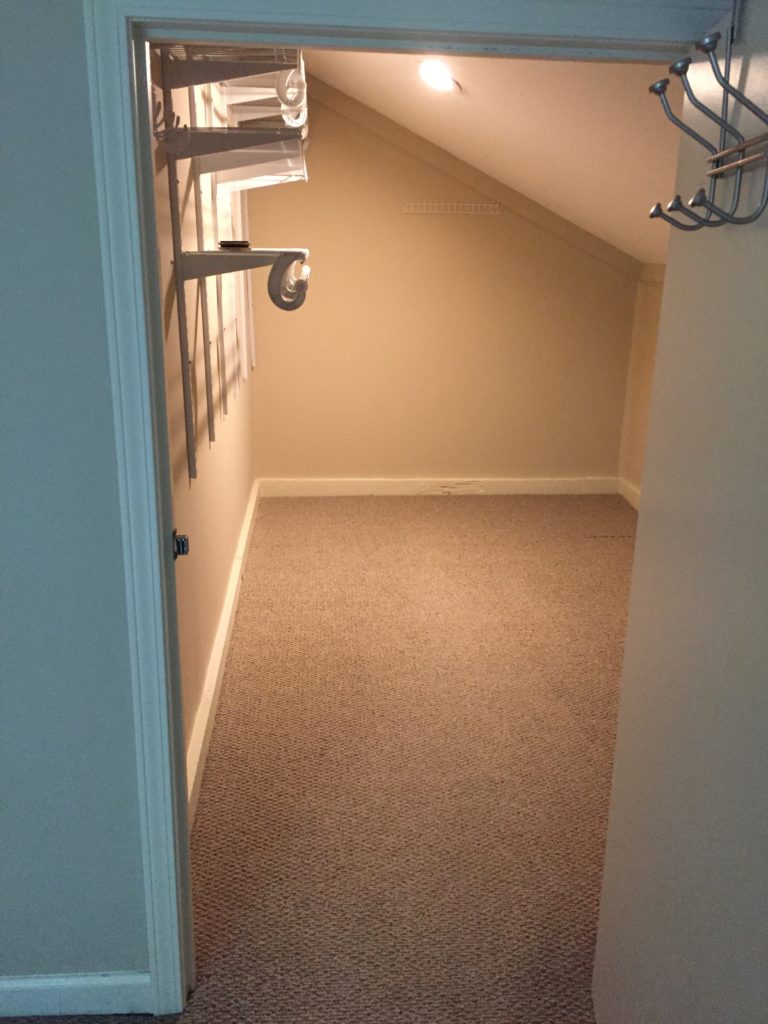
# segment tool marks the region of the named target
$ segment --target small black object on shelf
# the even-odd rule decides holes
[[[250,240],[244,240],[228,239],[226,240],[219,240],[218,244],[220,249],[250,249]]]

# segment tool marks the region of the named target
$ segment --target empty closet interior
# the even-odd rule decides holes
[[[672,193],[677,136],[646,92],[663,67],[460,57],[448,60],[448,91],[432,90],[418,74],[425,56],[178,43],[149,51],[158,245],[163,311],[166,393],[176,529],[190,538],[190,555],[176,566],[187,738],[193,729],[240,535],[253,497],[350,494],[619,493],[638,503],[668,228],[646,216],[656,197]]]
[[[382,679],[392,665],[436,658],[432,679],[442,702],[452,677],[431,627],[457,614],[458,633],[499,584],[493,572],[520,575],[513,596],[505,590],[463,638],[461,684],[490,672],[495,681],[486,701],[490,716],[508,665],[539,659],[539,686],[575,711],[526,723],[522,704],[507,737],[573,728],[584,741],[583,763],[557,767],[570,781],[612,744],[613,705],[600,688],[617,685],[634,518],[640,497],[668,226],[647,216],[657,197],[673,193],[677,135],[647,90],[667,69],[649,66],[175,43],[148,53],[165,381],[176,551],[176,592],[190,821],[208,777],[244,735],[214,732],[219,697],[239,671],[258,692],[261,668],[228,654],[232,630],[268,630],[257,642],[265,663],[283,662],[287,689],[303,671],[306,707],[285,733],[326,702],[324,638],[339,630],[338,677],[358,677],[361,656],[344,645],[344,615],[351,635],[381,615],[376,592],[402,615],[375,651]],[[560,657],[579,631],[579,607],[615,606],[571,673],[546,661],[555,626],[565,631]],[[418,561],[428,603],[392,583],[410,560]],[[203,989],[222,969],[215,940],[203,936]],[[462,561],[485,530],[491,539],[486,570]],[[581,912],[593,923],[600,875],[591,869]],[[483,762],[482,733],[469,736],[461,758]],[[500,807],[509,809],[500,755],[492,774]],[[381,572],[369,595],[348,606],[359,579]],[[404,707],[403,735],[419,730],[417,701]],[[323,593],[311,615],[302,605],[302,590],[317,584]],[[227,931],[208,904],[199,913],[205,930]],[[333,559],[360,558],[349,578],[337,575]],[[491,1000],[475,1019],[502,1020],[503,1008]],[[601,808],[595,830],[603,828],[608,791],[585,798]],[[531,555],[545,535],[552,548],[542,566]],[[587,967],[580,964],[576,987],[588,1001]],[[280,699],[265,717],[278,729]],[[353,720],[360,691],[345,696]],[[553,587],[551,601],[538,589],[544,576]],[[566,1004],[569,1021],[581,1020],[581,1008]],[[415,553],[403,544],[426,540],[430,546]],[[201,890],[216,885],[200,867]],[[350,720],[349,758],[358,757]],[[295,596],[276,611],[284,587]],[[681,97],[670,89],[671,110],[679,110]],[[460,595],[474,571],[473,596]],[[610,756],[599,776],[607,787]],[[462,718],[460,698],[450,728]],[[304,1020],[297,1002],[290,1019]]]

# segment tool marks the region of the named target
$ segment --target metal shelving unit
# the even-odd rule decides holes
[[[227,127],[203,127],[180,125],[173,106],[173,89],[236,79],[251,78],[289,72],[298,68],[300,52],[292,48],[244,47],[212,47],[201,44],[178,44],[160,47],[159,66],[155,63],[153,78],[162,89],[162,116],[156,111],[156,138],[166,154],[169,188],[175,290],[177,303],[188,470],[191,480],[197,476],[195,432],[186,302],[184,286],[186,281],[269,266],[268,292],[273,302],[282,310],[293,310],[302,305],[306,296],[309,275],[308,250],[301,248],[257,248],[187,251],[182,248],[180,203],[177,160],[194,159],[198,245],[202,245],[198,183],[206,158],[304,138],[304,126],[282,123],[273,117],[252,121],[247,126]],[[207,296],[203,288],[203,331],[209,440],[215,439]],[[226,393],[221,401],[226,411]]]

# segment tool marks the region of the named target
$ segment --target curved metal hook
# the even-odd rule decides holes
[[[726,221],[722,219],[716,219],[713,213],[709,210],[703,217],[684,205],[681,197],[678,193],[667,205],[667,211],[671,213],[678,212],[682,214],[701,226],[712,227],[718,227],[723,225]]]
[[[722,73],[715,51],[721,35],[718,31],[704,37],[701,42],[696,44],[696,48],[706,54],[717,82],[728,94],[732,96],[756,117],[768,125],[768,114],[755,104],[738,89],[729,83]]]
[[[766,171],[762,195],[759,205],[752,214],[743,217],[735,215],[734,211],[738,203],[738,195],[730,211],[726,211],[721,208],[710,199],[703,188],[698,190],[688,203],[689,207],[702,207],[723,218],[727,223],[738,225],[748,224],[758,219],[768,207],[768,171]]]
[[[705,227],[717,227],[727,224],[741,225],[751,223],[759,218],[768,207],[768,167],[766,171],[760,202],[750,215],[740,216],[736,213],[741,199],[744,166],[738,166],[729,211],[714,202],[720,175],[729,169],[718,155],[718,150],[706,139],[687,125],[672,112],[666,94],[670,79],[662,79],[650,86],[649,91],[658,96],[668,120],[709,152],[715,159],[716,171],[712,170],[708,189],[701,188],[689,201],[686,209],[679,194],[668,204],[666,214],[658,203],[650,210],[650,217],[664,220],[679,230],[695,231]],[[755,116],[768,125],[768,115],[730,83],[730,40],[726,40],[725,76],[715,53],[721,34],[716,32],[705,37],[696,47],[707,56],[716,80],[723,90],[722,112],[718,114],[697,98],[687,77],[692,60],[688,56],[670,65],[669,71],[681,80],[686,94],[692,105],[720,128],[720,152],[726,148],[726,135],[731,135],[737,144],[724,155],[744,149],[745,137],[728,121],[728,97],[731,96]],[[681,214],[693,223],[684,223],[672,216],[673,212]],[[694,212],[696,207],[704,208],[704,216]]]
[[[310,268],[305,257],[298,259],[294,253],[287,252],[280,255],[272,266],[268,279],[268,294],[273,303],[282,310],[291,311],[299,308],[305,301],[309,282]]]
[[[666,92],[669,83],[669,79],[661,79],[650,86],[649,91],[659,97],[661,103],[666,116],[674,124],[682,131],[707,150],[710,154],[714,155],[717,151],[716,147],[689,126],[674,114],[670,107]]]
[[[707,192],[703,189],[699,190],[706,196],[707,204],[694,203],[689,201],[688,207],[696,205],[705,205],[706,213],[704,218],[700,218],[690,210],[683,208],[681,196],[676,196],[674,200],[680,200],[680,211],[688,216],[692,216],[696,219],[702,219],[710,226],[716,226],[730,222],[726,219],[714,220],[712,218],[720,208],[715,203],[716,189],[719,178],[711,177]],[[734,217],[740,201],[744,167],[739,167],[736,172],[735,182],[728,216]]]
[[[693,60],[689,57],[685,57],[670,66],[669,71],[680,79],[688,99],[695,108],[720,127],[723,131],[728,133],[739,143],[744,142],[745,137],[729,122],[717,114],[710,108],[696,97],[688,78],[688,69]]]
[[[743,137],[727,122],[699,100],[694,94],[687,76],[688,69],[692,61],[688,56],[670,65],[669,72],[682,80],[685,91],[693,105],[721,128],[721,138],[727,130],[738,137],[739,141],[743,141]],[[725,223],[722,219],[714,219],[713,213],[709,209],[703,217],[685,208],[681,196],[677,195],[667,206],[667,212],[679,212],[693,220],[701,226],[715,227]],[[666,92],[666,80],[661,80],[651,87],[651,91],[663,98],[663,104],[667,113]],[[704,140],[678,119],[674,122],[679,125],[684,131],[709,147]],[[708,197],[714,203],[718,183],[714,178],[710,180]]]
[[[700,224],[686,224],[678,221],[663,211],[660,204],[656,203],[651,209],[649,215],[651,219],[662,219],[677,228],[684,231],[697,231],[704,225]]]

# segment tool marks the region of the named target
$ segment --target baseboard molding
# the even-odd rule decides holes
[[[638,511],[640,506],[641,491],[639,487],[624,478],[618,478],[618,491],[630,505]]]
[[[188,800],[188,821],[191,828],[195,813],[205,762],[207,755],[226,662],[240,589],[244,564],[247,554],[260,493],[260,482],[256,480],[249,497],[232,565],[218,625],[208,663],[204,685],[189,741],[186,760]]]
[[[267,478],[260,481],[260,496],[265,497],[365,496],[378,495],[405,496],[420,495],[492,495],[537,494],[541,495],[584,494],[614,494],[619,492],[619,480],[615,477],[501,478]]]
[[[149,1014],[153,1012],[153,992],[150,973],[141,972],[115,972],[11,977],[0,977],[0,1017],[49,1016],[140,1013]]]

